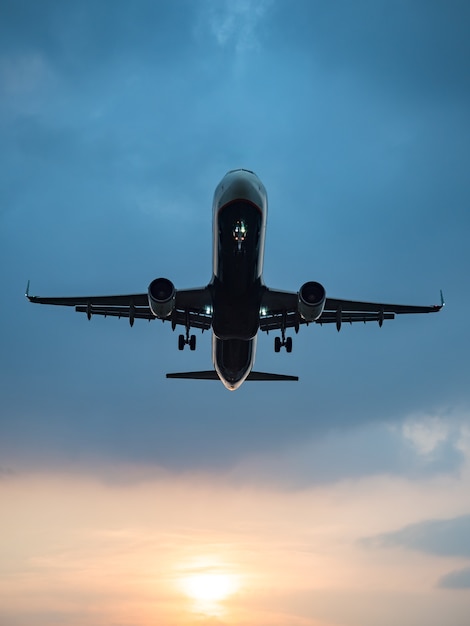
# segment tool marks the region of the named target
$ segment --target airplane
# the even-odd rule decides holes
[[[167,373],[167,378],[210,380],[220,380],[227,389],[233,391],[239,388],[244,381],[298,381],[296,376],[253,371],[258,331],[281,331],[274,339],[274,351],[279,352],[283,347],[289,354],[292,350],[292,337],[286,335],[287,329],[293,329],[297,334],[301,325],[334,323],[339,332],[343,323],[376,321],[381,328],[384,320],[394,319],[396,314],[413,314],[439,312],[445,303],[441,292],[441,305],[411,306],[346,300],[327,297],[324,286],[317,281],[308,281],[296,292],[276,290],[266,286],[262,277],[267,217],[267,194],[264,185],[254,172],[245,168],[228,171],[215,190],[213,204],[213,263],[212,278],[207,286],[193,289],[177,289],[168,278],[160,277],[151,282],[146,293],[107,296],[45,297],[29,295],[29,280],[25,294],[30,302],[43,304],[73,306],[77,312],[85,313],[90,321],[93,315],[128,317],[131,327],[137,319],[170,321],[173,332],[178,325],[184,327],[185,333],[178,336],[178,349],[183,350],[187,344],[192,351],[196,349],[196,335],[191,334],[191,329],[212,330],[212,357],[214,369],[206,371]]]

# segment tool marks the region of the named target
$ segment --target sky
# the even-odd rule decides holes
[[[466,1],[290,0],[61,1],[4,0],[0,1],[0,270],[3,305],[0,310],[0,624],[7,626],[151,626],[370,626],[467,625],[470,609],[470,397],[468,350],[470,191],[470,7]],[[211,368],[210,333],[198,334],[198,350],[178,352],[176,335],[166,323],[92,318],[64,308],[30,305],[23,296],[28,279],[34,295],[86,295],[145,292],[152,279],[165,275],[179,288],[205,286],[211,277],[211,205],[214,188],[229,169],[254,169],[267,188],[269,203],[264,279],[270,287],[295,291],[307,280],[319,280],[331,297],[425,305],[437,303],[442,288],[447,305],[439,315],[403,316],[383,324],[301,328],[291,354],[274,354],[272,334],[258,338],[257,370],[300,375],[299,383],[247,383],[231,394],[218,382],[166,380],[165,372]]]

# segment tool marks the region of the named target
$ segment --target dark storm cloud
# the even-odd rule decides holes
[[[401,547],[443,557],[470,557],[470,514],[454,518],[438,520],[428,520],[407,526],[399,530],[363,539],[362,544],[369,547]]]

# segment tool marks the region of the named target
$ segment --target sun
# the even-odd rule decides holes
[[[215,573],[197,573],[186,577],[181,580],[182,589],[187,596],[196,601],[204,603],[217,603],[223,601],[238,590],[239,584],[237,577],[231,574]]]

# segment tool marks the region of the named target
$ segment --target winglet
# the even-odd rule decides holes
[[[440,291],[441,307],[441,308],[445,306],[445,302],[443,294],[442,289]]]
[[[28,280],[27,283],[25,294],[25,295],[29,300],[29,292],[30,284],[30,280]]]

